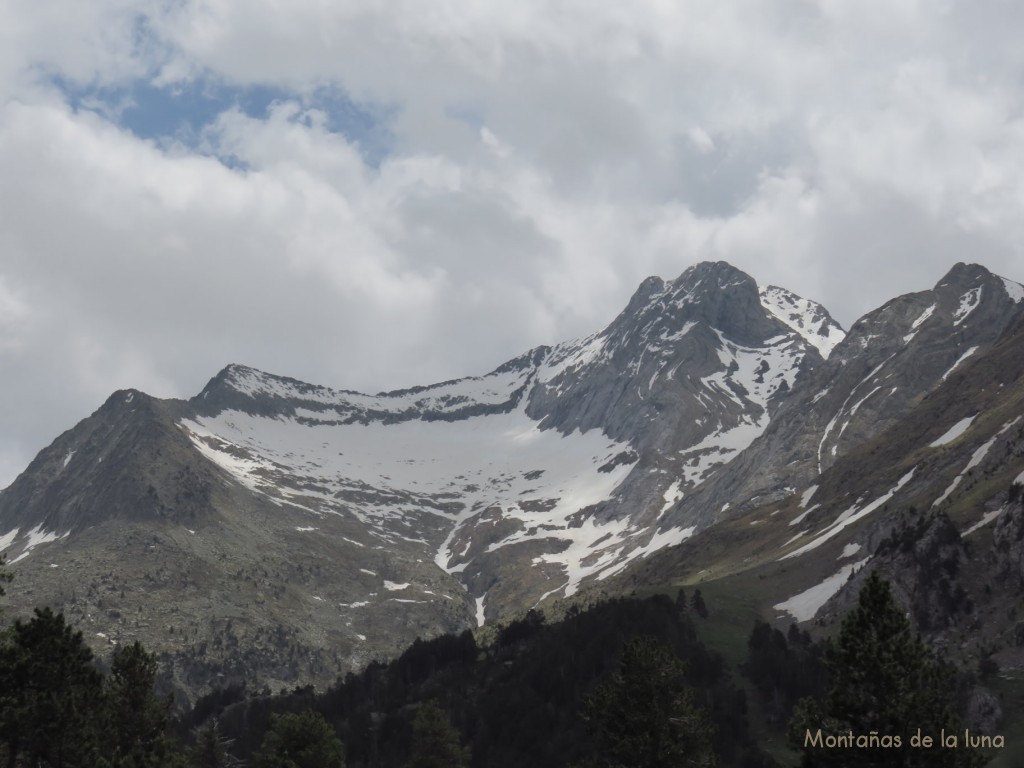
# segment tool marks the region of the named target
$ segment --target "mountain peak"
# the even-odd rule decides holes
[[[726,288],[738,283],[753,280],[750,276],[727,262],[723,261],[703,261],[688,268],[674,281],[675,285],[685,284],[692,287],[709,282],[720,288]]]
[[[970,322],[977,322],[987,315],[992,315],[991,319],[1000,329],[1004,326],[1007,313],[1015,311],[1014,306],[1024,300],[1024,286],[995,274],[979,264],[966,264],[961,262],[954,265],[946,275],[939,281],[931,292],[941,305],[945,303],[951,308],[954,325],[959,326],[970,316]],[[988,310],[974,311],[984,306]]]
[[[190,404],[206,414],[229,408],[240,408],[247,411],[267,411],[270,400],[287,396],[289,387],[283,385],[290,384],[305,388],[311,387],[295,380],[276,376],[242,364],[233,363],[226,366],[212,378],[198,395],[191,399]]]
[[[1008,298],[1015,304],[1024,301],[1024,285],[1018,282],[996,274],[979,264],[968,264],[958,261],[935,286],[935,291],[966,291],[974,289],[978,289],[987,284],[996,290],[991,291],[993,296],[1000,296],[999,286],[1003,290]]]
[[[661,311],[678,311],[683,319],[703,322],[740,344],[755,345],[774,334],[766,325],[765,311],[761,305],[757,285],[753,278],[724,261],[698,263],[689,268],[668,285],[659,303],[663,305]]]
[[[936,283],[935,290],[951,287],[967,289],[975,287],[993,277],[992,273],[981,264],[958,262]]]
[[[819,351],[822,357],[827,359],[837,344],[845,338],[845,331],[829,314],[823,306],[815,302],[801,297],[783,288],[770,285],[759,289],[761,303],[771,314],[800,335]]]

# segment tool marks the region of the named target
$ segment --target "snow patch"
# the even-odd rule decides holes
[[[911,330],[917,330],[934,312],[936,308],[937,304],[932,304],[914,321],[911,327]]]
[[[619,562],[601,571],[596,578],[601,581],[621,571],[632,561],[671,546],[676,546],[692,536],[696,529],[696,525],[684,528],[674,528],[663,531],[658,531],[653,535],[648,543],[632,550]]]
[[[384,584],[385,589],[392,591],[398,591],[403,590],[409,587],[411,583],[397,583],[386,580],[385,579]]]
[[[851,557],[861,550],[861,544],[855,543],[850,543],[845,546],[841,554],[837,559],[842,560]]]
[[[962,436],[970,426],[978,414],[976,414],[960,420],[950,428],[941,436],[927,446],[933,448],[939,447],[947,444]]]
[[[1001,508],[985,513],[979,521],[962,532],[960,537],[964,537],[972,533],[996,519],[1006,508]]]
[[[925,309],[919,317],[915,320],[911,326],[910,332],[902,337],[905,344],[909,343],[917,334],[917,332],[920,327],[934,312],[936,308],[937,304],[933,304],[926,309]]]
[[[802,493],[799,505],[800,509],[804,509],[817,490],[819,486],[816,484],[809,487]]]
[[[737,454],[750,445],[766,428],[769,420],[765,410],[758,418],[742,417],[740,423],[730,429],[714,432],[703,439],[700,443],[679,452],[684,463],[682,469],[685,482],[695,486],[703,482],[713,470],[731,460]]]
[[[829,526],[818,534],[816,538],[807,544],[792,552],[778,559],[782,560],[799,556],[818,547],[839,533],[847,527],[858,521],[877,509],[887,502],[911,479],[916,469],[916,467],[901,477],[893,488],[864,507],[858,510],[855,506],[846,510]]]
[[[231,410],[179,424],[203,455],[229,472],[238,482],[276,502],[320,514],[355,515],[377,535],[395,537],[398,524],[406,541],[421,541],[442,530],[434,561],[452,574],[455,556],[451,548],[460,526],[486,508],[501,507],[508,518],[524,522],[523,530],[546,526],[545,537],[574,540],[578,532],[569,528],[570,518],[582,508],[606,500],[634,467],[636,461],[616,463],[612,471],[599,471],[630,448],[594,430],[563,435],[556,430],[540,430],[536,421],[525,415],[525,398],[514,411],[448,420],[410,419],[393,423],[345,421],[337,417],[356,399],[383,410],[395,406],[385,399],[335,393],[337,412],[297,407],[293,417],[270,418]],[[545,511],[525,512],[518,504],[532,499],[556,502]],[[322,390],[297,394],[306,400],[329,399]],[[506,543],[524,538],[521,532]]]
[[[981,464],[988,452],[996,441],[999,435],[998,434],[987,441],[974,452],[966,467],[964,468],[963,473],[965,473],[977,466]]]
[[[681,480],[675,480],[663,494],[664,503],[660,511],[659,516],[684,497],[684,493],[680,489]]]
[[[585,367],[599,361],[608,356],[605,350],[606,338],[598,334],[594,334],[586,338],[569,341],[556,345],[550,352],[537,372],[536,381],[543,384],[549,384],[566,372],[576,372]],[[555,392],[560,393],[562,388],[556,385]]]
[[[803,622],[813,619],[822,606],[839,591],[849,578],[851,574],[861,569],[871,559],[870,556],[855,563],[844,566],[836,573],[816,585],[784,602],[774,605],[774,609],[786,611],[798,622]]]
[[[954,326],[958,326],[976,309],[979,304],[982,290],[981,286],[977,286],[961,296],[959,305],[953,314]]]
[[[955,490],[959,485],[964,475],[961,472],[952,482],[938,498],[933,502],[931,506],[934,507],[938,506],[944,502]]]
[[[895,355],[894,353],[880,363],[866,376],[852,388],[838,410],[826,426],[819,442],[818,451],[818,475],[823,472],[823,461],[822,457],[825,450],[825,444],[836,424],[846,411],[847,406],[860,388],[865,384],[871,381],[875,376]],[[874,392],[874,390],[857,403],[857,407]],[[836,456],[837,446],[833,445],[831,455]],[[843,425],[840,434],[845,431],[848,421]]]
[[[20,529],[16,528],[1,536],[0,537],[0,551],[6,549],[14,540],[17,536]]]
[[[846,334],[841,327],[831,319],[821,305],[775,286],[759,286],[759,293],[762,306],[772,315],[798,334],[808,343],[816,348],[823,358],[827,358]]]
[[[809,530],[804,530],[799,532],[789,539],[783,546],[784,548],[795,541],[803,536],[809,533]]]
[[[957,359],[954,363],[941,377],[940,381],[945,381],[952,372],[966,359],[975,353],[980,348],[977,346],[972,346]]]
[[[968,463],[939,498],[934,501],[932,505],[934,507],[939,505],[947,499],[958,486],[961,482],[964,476],[973,468],[981,464],[987,454],[998,438],[1011,428],[1024,417],[1017,417],[1004,425],[995,436],[991,438],[974,451],[971,458]]]
[[[68,536],[70,532],[59,534],[42,530],[42,525],[41,523],[24,535],[29,539],[23,546],[23,550],[17,557],[10,561],[10,564],[14,564],[27,557],[35,547],[41,544],[51,542]]]
[[[475,599],[475,614],[478,627],[483,627],[485,623],[485,609],[484,605],[486,594]]]
[[[1024,285],[1004,278],[999,278],[1003,281],[1003,286],[1009,298],[1016,303],[1019,303],[1024,300]]]
[[[812,512],[820,507],[820,504],[815,504],[794,518],[789,522],[789,526],[794,526],[799,524]]]

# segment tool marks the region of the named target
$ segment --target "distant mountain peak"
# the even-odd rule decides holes
[[[981,264],[958,262],[936,283],[935,290],[947,287],[961,288],[971,288],[992,277],[992,273]]]
[[[844,330],[829,314],[823,306],[815,302],[801,297],[783,288],[770,285],[760,288],[759,292],[762,305],[774,316],[800,335],[820,352],[823,358],[828,358],[832,351],[846,335]]]
[[[709,278],[717,281],[721,286],[738,279],[743,280],[750,279],[748,275],[741,270],[726,261],[705,261],[699,262],[687,268],[675,282],[699,282]]]
[[[751,276],[723,261],[701,262],[692,266],[683,272],[671,285],[673,296],[685,295],[689,301],[695,302],[732,294],[743,293],[757,294],[756,283]]]
[[[723,333],[733,341],[746,345],[756,345],[775,334],[760,304],[757,285],[753,278],[726,262],[699,262],[688,268],[676,279],[668,282],[652,276],[643,281],[627,306],[601,335],[609,339],[608,350],[634,345],[637,340],[652,340],[674,334],[693,323],[709,326]]]

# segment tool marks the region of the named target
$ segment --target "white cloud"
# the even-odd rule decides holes
[[[957,2],[642,2],[629,4],[407,0],[398,3],[241,0],[162,2],[31,3],[18,1],[0,9],[0,356],[4,363],[6,402],[44,402],[43,414],[9,405],[2,454],[25,459],[118,387],[135,386],[163,396],[192,394],[221,366],[232,360],[335,386],[376,389],[482,372],[529,347],[596,330],[613,317],[648,273],[672,278],[697,259],[721,259],[825,303],[846,323],[897,293],[930,286],[955,260],[974,260],[1021,280],[1022,125],[1021,50],[1013,34],[1024,11]],[[230,95],[191,146],[183,143],[171,121],[160,140],[139,139],[117,123],[136,105],[129,86],[147,83],[198,98],[212,82]],[[325,89],[344,92],[390,136],[385,156],[368,161],[367,139],[318,94]],[[285,94],[264,114],[230,102],[231,89],[264,85]],[[82,91],[77,112],[56,82],[72,83]]]
[[[25,300],[14,290],[8,286],[7,281],[0,277],[0,360],[7,353],[14,352],[24,347],[31,322],[31,313]]]

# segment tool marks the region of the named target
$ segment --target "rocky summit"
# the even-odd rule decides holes
[[[956,520],[928,535],[947,559],[959,540],[994,521],[1023,469],[1019,378],[987,379],[984,371],[1011,358],[1024,321],[1024,288],[979,266],[958,264],[932,289],[894,299],[843,331],[822,306],[779,287],[762,285],[725,262],[695,264],[672,282],[648,277],[609,327],[588,337],[530,350],[483,376],[373,395],[322,387],[236,365],[227,366],[189,401],[157,400],[135,390],[115,392],[98,410],[45,448],[0,498],[0,551],[7,550],[19,587],[9,595],[15,613],[43,603],[65,610],[101,652],[137,637],[161,654],[182,697],[237,679],[273,688],[331,681],[339,674],[395,653],[416,638],[478,626],[535,606],[592,592],[773,571],[764,599],[773,612],[808,622],[842,603],[843,582],[899,531],[899,505],[951,510]],[[935,627],[960,620],[935,615],[945,603],[934,595],[922,610]],[[992,482],[968,498],[982,471]],[[988,528],[1005,537],[1013,521]]]

